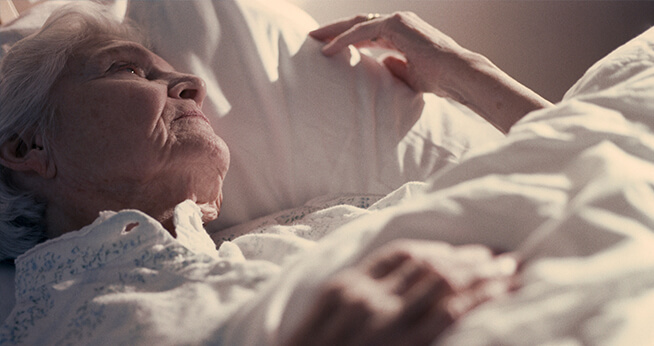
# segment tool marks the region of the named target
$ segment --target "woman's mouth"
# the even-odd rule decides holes
[[[209,119],[200,111],[196,110],[193,110],[185,112],[184,113],[174,119],[173,121],[190,118],[199,118],[205,121],[210,124]]]

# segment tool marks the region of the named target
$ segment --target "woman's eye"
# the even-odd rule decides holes
[[[127,73],[137,75],[137,76],[145,78],[146,76],[144,69],[133,63],[114,63],[110,69],[110,71],[111,71],[115,73]]]

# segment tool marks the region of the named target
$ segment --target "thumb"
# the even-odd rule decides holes
[[[410,87],[414,88],[409,79],[409,76],[407,62],[397,57],[391,55],[383,59],[383,63],[390,71],[393,75],[405,83]]]

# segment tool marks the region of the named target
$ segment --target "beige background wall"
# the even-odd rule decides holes
[[[466,47],[484,54],[507,72],[551,101],[559,101],[565,92],[583,73],[594,62],[627,40],[654,25],[654,1],[603,1],[593,0],[559,1],[441,0],[288,0],[304,8],[320,23],[326,23],[341,17],[359,13],[378,12],[387,13],[399,10],[412,10]]]

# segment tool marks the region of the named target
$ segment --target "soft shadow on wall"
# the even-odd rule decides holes
[[[402,10],[411,10],[464,46],[487,56],[497,65],[518,80],[553,102],[558,102],[576,80],[596,61],[654,24],[654,1],[580,0],[533,1],[503,0],[329,0],[288,0],[303,8],[321,24],[354,14],[374,12],[387,13]]]

